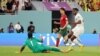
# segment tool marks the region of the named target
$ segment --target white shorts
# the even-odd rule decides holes
[[[77,37],[78,37],[82,34],[84,33],[84,27],[76,26],[76,27],[72,29],[73,35]]]

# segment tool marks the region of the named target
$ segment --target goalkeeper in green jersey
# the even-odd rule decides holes
[[[51,51],[60,52],[66,52],[68,51],[63,51],[57,48],[53,48],[53,47],[46,46],[42,44],[43,40],[42,39],[38,39],[34,37],[30,39],[28,38],[25,42],[25,44],[21,47],[20,52],[21,54],[22,52],[27,45],[29,49],[34,53],[47,53]]]

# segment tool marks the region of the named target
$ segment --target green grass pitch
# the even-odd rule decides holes
[[[52,52],[50,53],[33,53],[26,47],[24,51],[22,52],[24,53],[15,53],[18,52],[20,49],[20,47],[16,46],[0,46],[0,56],[100,56],[100,47],[95,47],[97,46],[93,47],[89,46],[91,47],[84,47],[82,51],[78,48],[80,47],[74,47],[74,50],[68,53]],[[65,50],[67,49],[67,47],[63,46],[62,46],[58,48]]]

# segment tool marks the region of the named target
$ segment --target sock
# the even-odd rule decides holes
[[[65,46],[68,42],[68,40],[64,40],[64,41]]]
[[[80,46],[84,46],[76,39],[75,38],[73,42],[78,45]]]
[[[76,44],[72,42],[70,46],[74,46]]]
[[[72,50],[74,45],[76,44],[72,42],[70,42],[68,49],[68,51]]]
[[[56,43],[56,47],[60,46],[59,45],[60,40],[61,39],[57,38]]]
[[[63,43],[67,46],[70,45],[71,41],[70,39],[67,40]]]

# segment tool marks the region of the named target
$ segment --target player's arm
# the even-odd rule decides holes
[[[74,22],[74,27],[78,24],[79,24],[83,23],[81,22],[82,20],[80,16],[78,17],[77,18],[78,21],[76,22]]]
[[[73,29],[77,24],[81,24],[81,20],[77,20],[79,21],[73,23]]]
[[[77,24],[81,24],[82,19],[81,18],[83,17],[79,16],[77,18],[78,21],[74,23],[77,25]]]
[[[60,24],[60,22],[54,21],[54,24]]]
[[[81,24],[81,20],[77,20],[79,21],[74,23],[77,25],[78,24]]]
[[[26,46],[27,45],[23,45],[20,50],[20,53],[22,53]]]
[[[39,42],[43,42],[43,39],[39,39],[35,38],[34,39]]]

